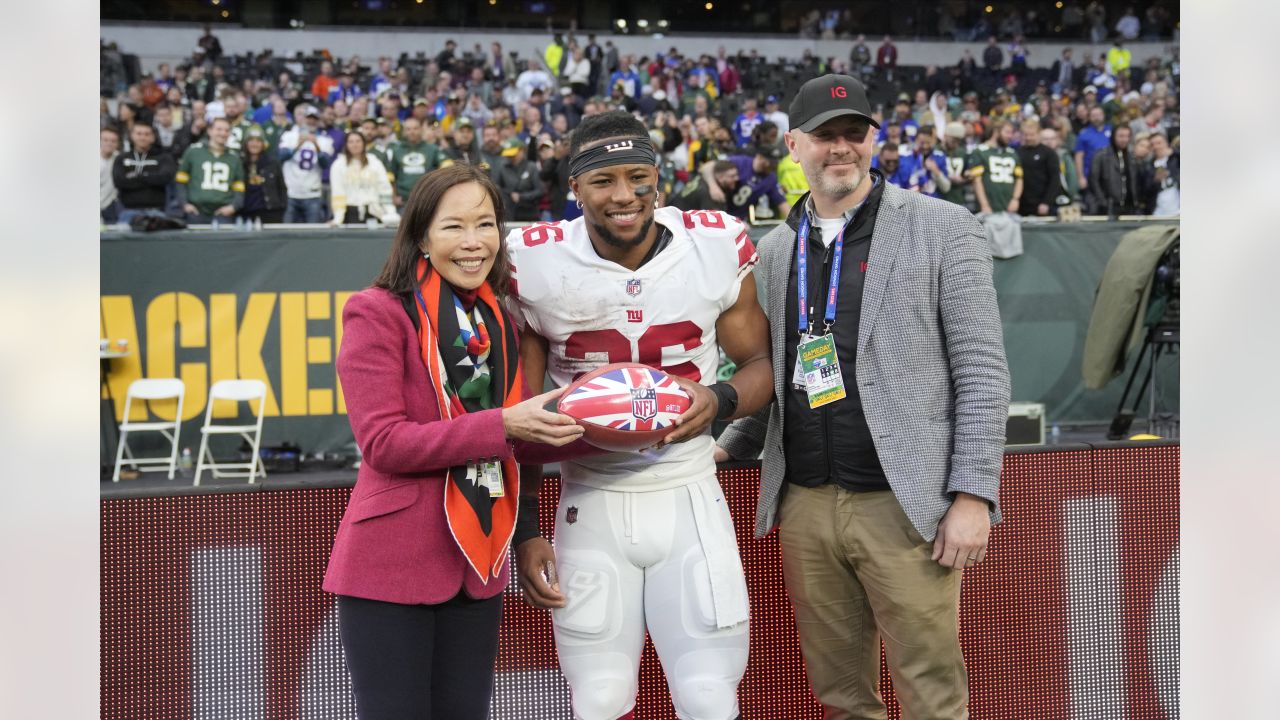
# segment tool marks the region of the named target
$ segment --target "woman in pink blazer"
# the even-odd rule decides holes
[[[459,164],[425,175],[409,196],[389,259],[372,287],[350,297],[343,314],[344,334],[337,364],[353,431],[363,455],[358,479],[337,533],[323,588],[337,595],[340,632],[361,720],[484,720],[489,710],[504,590],[509,580],[509,548],[516,518],[519,481],[515,457],[532,464],[564,457],[583,430],[566,417],[542,409],[559,391],[529,399],[518,365],[517,330],[500,304],[510,273],[501,224],[501,194],[482,170]]]

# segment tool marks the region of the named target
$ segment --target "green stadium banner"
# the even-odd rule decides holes
[[[128,357],[110,361],[109,383],[117,420],[121,419],[127,386],[139,377],[180,377],[186,385],[182,446],[196,446],[211,382],[227,378],[260,378],[269,385],[263,445],[294,442],[308,452],[341,451],[353,442],[334,365],[342,335],[341,312],[349,295],[369,285],[386,258],[393,233],[383,230],[266,230],[258,232],[194,231],[142,234],[103,233],[101,241],[101,336],[112,341],[127,340]],[[1079,367],[1093,298],[1104,267],[1122,235],[1139,223],[1079,223],[1023,226],[1025,255],[1009,260],[997,260],[995,274],[1016,401],[1046,403],[1049,422],[1074,423],[1105,422],[1113,415],[1125,378],[1119,378],[1100,391],[1084,390]],[[1177,356],[1161,362],[1158,385],[1161,410],[1178,411]],[[226,421],[248,410],[214,406],[214,421]],[[176,409],[173,404],[153,403],[153,415],[171,420]],[[135,406],[134,419],[143,419],[144,408]],[[752,228],[758,240],[769,228]]]

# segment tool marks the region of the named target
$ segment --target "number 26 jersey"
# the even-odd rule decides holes
[[[737,300],[742,281],[758,261],[755,248],[740,220],[719,211],[656,209],[653,221],[672,232],[669,244],[635,271],[600,257],[592,245],[583,218],[514,229],[506,240],[512,263],[514,310],[520,320],[549,342],[547,370],[556,386],[566,386],[583,374],[609,363],[638,362],[708,385],[714,383],[719,357],[715,323]],[[714,470],[712,437],[707,435],[657,450],[596,455],[563,464],[564,480],[615,490],[646,491],[680,486]]]

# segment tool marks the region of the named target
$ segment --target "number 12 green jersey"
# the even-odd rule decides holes
[[[233,202],[234,195],[245,191],[245,174],[240,157],[227,149],[220,154],[214,154],[203,142],[187,148],[180,160],[176,181],[187,185],[187,201],[196,206],[201,215],[212,215],[218,208]]]

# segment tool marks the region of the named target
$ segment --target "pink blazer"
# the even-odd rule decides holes
[[[322,588],[331,593],[405,604],[436,604],[454,597],[462,588],[473,598],[488,598],[500,593],[508,583],[510,562],[486,585],[471,571],[449,531],[443,510],[446,469],[478,458],[512,458],[513,445],[506,440],[499,408],[470,414],[451,420],[441,420],[435,393],[420,355],[417,333],[399,298],[384,289],[372,288],[350,296],[343,313],[343,338],[336,362],[352,429],[363,456],[358,478],[338,530]],[[515,442],[514,451],[520,461],[532,463],[549,462],[584,453],[581,441],[562,448]]]

